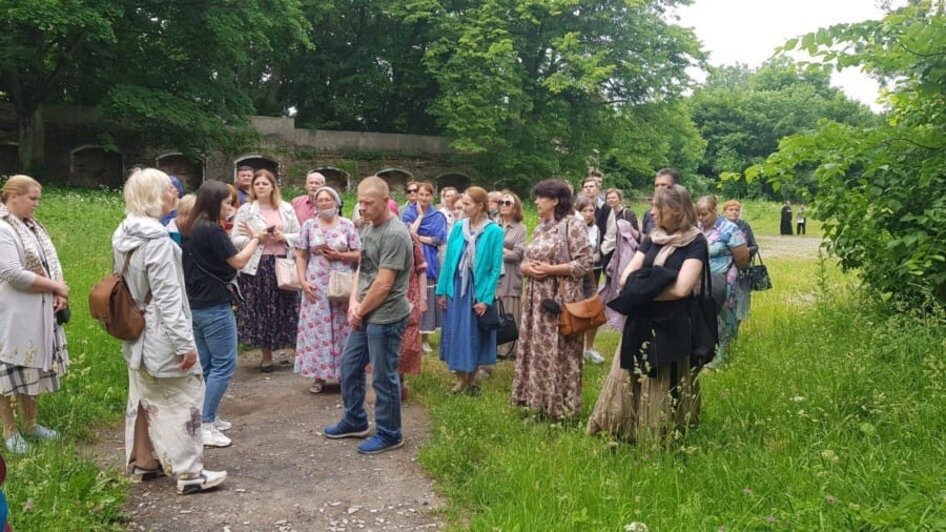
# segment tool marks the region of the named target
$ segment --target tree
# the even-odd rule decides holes
[[[17,112],[21,166],[34,173],[43,151],[42,106],[47,103],[69,103],[98,106],[106,117],[115,121],[110,130],[136,133],[153,142],[175,146],[187,153],[195,154],[228,142],[235,135],[230,127],[242,125],[253,110],[252,89],[263,81],[267,59],[307,46],[306,23],[297,0],[247,0],[239,2],[136,0],[64,0],[56,3],[39,0],[0,0],[0,82]]]
[[[55,99],[75,73],[74,66],[78,59],[94,48],[112,46],[117,42],[112,26],[121,17],[122,7],[111,0],[66,0],[55,2],[40,0],[0,0],[0,85],[14,107],[17,119],[20,165],[26,171],[36,173],[43,158],[44,140],[42,105],[51,99]]]
[[[666,23],[665,10],[680,2],[649,0],[630,2],[619,0],[448,0],[410,0],[392,12],[403,20],[428,24],[432,38],[425,53],[425,65],[440,89],[429,110],[457,150],[480,155],[484,169],[496,176],[498,183],[523,188],[540,176],[584,172],[587,158],[595,152],[604,153],[614,148],[618,130],[629,125],[626,109],[676,99],[690,82],[684,69],[703,57],[691,31]]]
[[[890,13],[882,20],[834,26],[786,43],[785,50],[803,49],[817,59],[810,67],[827,70],[857,65],[889,85],[884,100],[889,109],[882,122],[854,125],[823,119],[815,130],[790,136],[780,142],[779,151],[745,173],[750,180],[762,176],[778,188],[792,184],[799,168],[811,168],[818,187],[812,199],[815,215],[822,220],[829,250],[838,256],[844,269],[857,269],[871,288],[912,304],[946,301],[946,134],[941,117],[946,116],[946,18],[942,2],[915,1]]]
[[[747,167],[762,161],[777,149],[779,138],[814,128],[822,118],[850,124],[863,124],[875,119],[870,111],[863,105],[847,97],[838,89],[830,87],[830,74],[800,68],[785,58],[776,58],[756,70],[740,65],[712,70],[706,84],[692,96],[693,119],[708,144],[705,158],[699,168],[699,173],[715,180],[726,174],[741,174]],[[731,196],[776,196],[771,188],[758,181],[751,187],[744,181],[723,180],[724,193]],[[799,190],[789,187],[781,191],[793,200]],[[796,183],[800,189],[811,183]]]

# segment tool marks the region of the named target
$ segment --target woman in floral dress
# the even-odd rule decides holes
[[[341,357],[350,331],[347,314],[348,302],[331,302],[328,297],[330,270],[353,274],[352,265],[358,261],[361,242],[354,225],[351,221],[338,215],[338,206],[342,202],[337,193],[329,187],[322,187],[316,192],[315,201],[318,215],[306,221],[301,230],[296,249],[296,266],[300,279],[305,278],[302,301],[299,316],[294,372],[315,380],[309,390],[313,394],[321,393],[325,381],[340,381]]]
[[[696,202],[696,211],[700,228],[709,246],[710,267],[714,297],[717,301],[717,308],[720,308],[718,321],[719,331],[719,342],[716,357],[709,366],[717,367],[723,363],[730,340],[735,337],[738,327],[736,294],[739,269],[747,267],[749,260],[749,253],[743,232],[733,223],[717,214],[717,196],[703,196]],[[724,291],[720,284],[726,285]]]
[[[405,374],[417,375],[421,373],[421,343],[419,330],[422,317],[427,308],[426,289],[426,274],[427,266],[421,244],[417,235],[412,234],[414,266],[409,278],[409,285],[406,297],[411,305],[411,312],[402,339],[398,369],[401,385],[401,399],[405,400],[408,395],[408,389],[404,378]]]
[[[547,312],[554,302],[560,306],[583,299],[582,279],[593,267],[592,251],[584,224],[574,216],[570,188],[564,181],[549,179],[539,183],[532,189],[540,221],[528,246],[520,270],[530,280],[522,296],[522,311],[515,374],[512,386],[512,401],[514,405],[527,407],[555,419],[574,417],[580,412],[583,334],[564,336],[558,333],[558,315]]]

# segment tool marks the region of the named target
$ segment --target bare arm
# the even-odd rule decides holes
[[[253,236],[248,242],[245,247],[236,254],[230,257],[226,261],[234,269],[239,270],[246,266],[255,251],[260,244],[260,236]]]
[[[643,252],[637,251],[628,265],[621,274],[619,280],[619,285],[623,287],[624,286],[629,275],[633,272],[640,269],[643,265],[645,256]]]

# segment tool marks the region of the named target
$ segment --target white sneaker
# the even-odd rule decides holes
[[[206,447],[229,447],[232,443],[231,439],[222,434],[212,423],[203,423],[201,429],[203,444]]]
[[[215,428],[219,431],[226,431],[232,429],[232,423],[221,418],[217,417],[213,423],[214,428]]]
[[[14,454],[26,454],[29,450],[29,444],[18,431],[11,436],[5,439],[5,445],[7,450]]]
[[[202,470],[201,474],[197,477],[192,479],[177,479],[177,490],[178,494],[185,495],[196,493],[211,489],[223,483],[227,477],[227,471],[216,471]]]
[[[586,349],[583,354],[585,360],[597,364],[602,364],[605,360],[603,356],[600,353],[593,349]]]
[[[36,425],[30,432],[30,434],[40,439],[47,440],[53,440],[59,438],[59,433],[56,431],[40,425]]]

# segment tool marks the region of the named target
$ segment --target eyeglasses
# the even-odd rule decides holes
[[[504,206],[512,206],[514,205],[514,201],[510,200],[503,200],[499,202],[499,203]]]
[[[406,193],[410,194],[417,193],[419,189],[415,188],[410,188],[412,189],[406,189]]]

